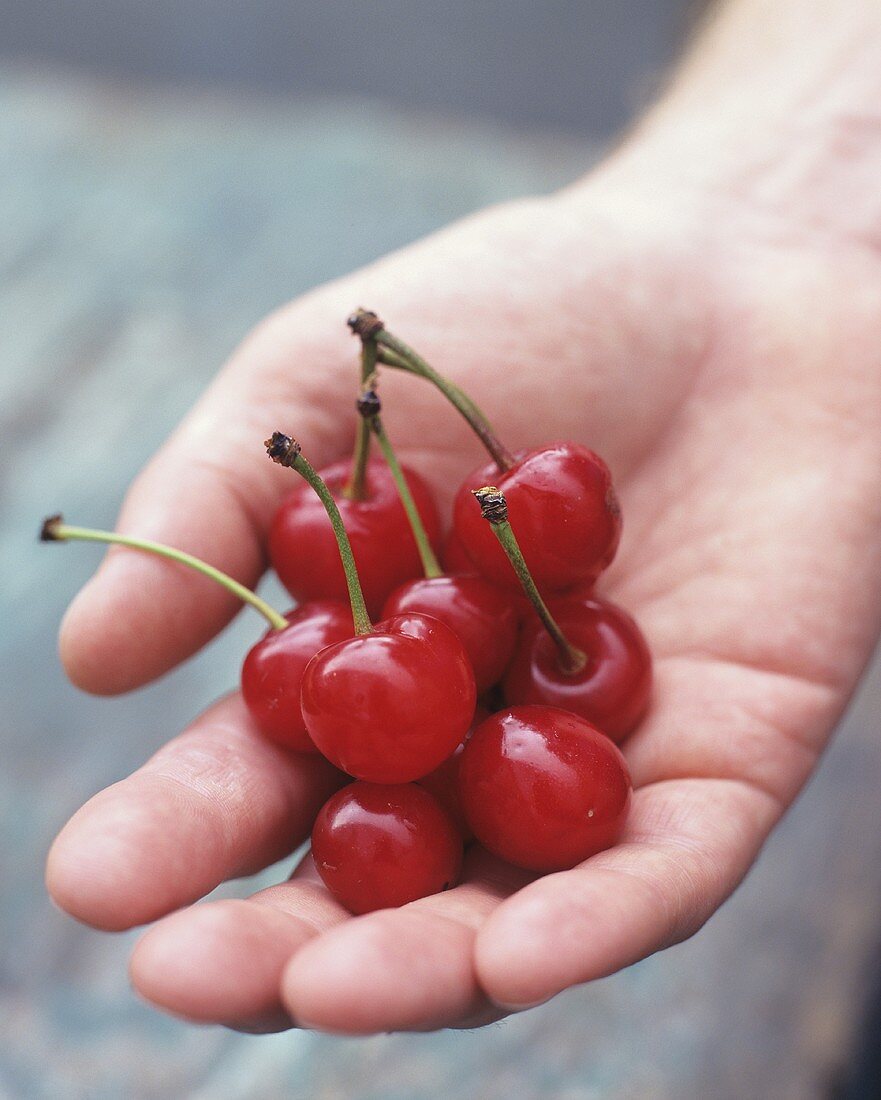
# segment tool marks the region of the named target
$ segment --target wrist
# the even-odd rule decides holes
[[[881,27],[881,4],[843,4],[849,11],[840,23],[824,19],[809,27],[768,26],[758,14],[749,34],[737,21],[757,7],[752,0],[741,0],[703,35],[659,102],[645,116],[599,172],[608,183],[643,181],[646,189],[717,195],[804,229],[881,249]],[[810,19],[811,1],[782,2],[780,11]]]

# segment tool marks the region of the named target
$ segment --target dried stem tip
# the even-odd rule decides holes
[[[357,335],[363,342],[375,338],[385,325],[375,312],[360,308],[347,318],[347,324],[353,334]]]
[[[39,539],[43,542],[56,541],[62,541],[56,532],[58,527],[63,524],[63,516],[59,513],[46,518],[43,522],[40,531]]]
[[[263,441],[267,454],[277,464],[288,467],[292,466],[301,452],[301,445],[295,440],[280,432],[274,431],[270,439]]]
[[[366,421],[378,416],[381,412],[382,407],[380,398],[374,389],[370,388],[361,393],[356,402],[356,407],[358,412]]]
[[[500,524],[508,521],[508,508],[506,498],[502,492],[494,486],[486,486],[472,492],[480,505],[483,517],[492,524]]]

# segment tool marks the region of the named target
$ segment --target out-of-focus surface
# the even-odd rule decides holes
[[[369,4],[351,0],[250,0],[245,3],[217,0],[43,0],[38,4],[0,0],[0,58],[22,56],[74,66],[93,72],[185,83],[228,84],[305,95],[363,96],[518,124],[550,126],[602,138],[616,132],[655,88],[660,73],[674,55],[691,15],[706,5],[704,0],[565,0],[496,0],[474,4],[463,0],[372,0]]]
[[[240,655],[263,628],[246,614],[202,655],[148,690],[114,701],[82,697],[65,683],[53,650],[61,610],[96,562],[95,549],[37,545],[39,518],[62,507],[73,522],[111,524],[126,485],[249,327],[280,301],[490,201],[553,187],[575,176],[594,156],[588,145],[334,102],[299,105],[205,95],[171,96],[0,70],[0,346],[2,641],[0,812],[0,1096],[32,1100],[166,1100],[170,1097],[389,1100],[459,1096],[484,1100],[682,1098],[820,1098],[847,1045],[874,945],[881,885],[879,669],[866,685],[817,776],[732,902],[693,940],[620,974],[482,1032],[342,1040],[302,1032],[257,1039],[170,1021],[135,1001],[124,970],[135,934],[110,936],[84,929],[51,909],[41,884],[43,858],[54,832],[87,796],[133,769],[207,702],[235,682]],[[262,883],[287,873],[286,863],[263,876]]]

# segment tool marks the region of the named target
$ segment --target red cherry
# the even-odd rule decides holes
[[[342,495],[351,471],[350,461],[340,461],[319,472],[335,499],[349,536],[369,614],[377,617],[388,594],[405,580],[422,575],[422,565],[407,517],[388,467],[377,461],[368,464],[365,476],[366,500],[350,500]],[[278,508],[269,531],[269,556],[279,578],[295,599],[347,599],[347,588],[335,538],[324,506],[307,483],[297,485]],[[440,523],[433,497],[425,481],[411,470],[404,473],[431,542],[436,546],[440,540]]]
[[[417,612],[430,615],[447,624],[461,640],[473,668],[478,692],[482,691],[499,682],[512,656],[518,633],[518,616],[511,596],[481,577],[474,575],[421,578],[407,582],[395,590],[386,601],[382,614],[384,619],[407,612]]]
[[[455,531],[480,572],[490,580],[519,591],[518,579],[470,492],[490,483],[505,492],[512,526],[536,585],[542,593],[562,590],[597,577],[614,557],[621,535],[621,515],[608,467],[599,456],[585,447],[572,443],[559,443],[521,456],[510,469],[500,474],[491,463],[470,474],[458,491],[454,504]]]
[[[314,655],[329,645],[353,637],[354,629],[351,609],[347,604],[327,600],[307,602],[285,616],[289,625],[281,630],[271,630],[246,654],[241,673],[241,691],[248,709],[262,733],[272,740],[290,749],[303,752],[318,752],[306,731],[300,704],[300,689],[304,669]]]
[[[453,754],[430,773],[417,781],[418,785],[429,791],[456,824],[466,842],[473,839],[473,834],[464,816],[459,795],[459,765],[462,752],[475,727],[491,714],[485,707],[478,705],[475,712],[472,728],[466,735],[465,741],[457,747]]]
[[[633,618],[615,604],[593,597],[561,597],[548,603],[550,610],[569,643],[586,654],[587,663],[580,672],[572,674],[561,669],[559,649],[533,613],[532,622],[525,627],[503,682],[504,699],[510,704],[546,704],[574,712],[592,723],[617,742],[633,730],[648,706],[652,679],[651,655],[645,639]]]
[[[466,817],[481,845],[513,865],[544,872],[567,869],[614,844],[621,835],[631,799],[631,784],[624,758],[610,739],[581,717],[555,707],[519,706],[498,712],[479,725],[463,751],[460,763],[460,796]]]
[[[301,694],[302,711],[309,735],[322,753],[339,768],[357,778],[377,783],[404,783],[425,776],[452,753],[468,731],[475,708],[476,692],[474,675],[461,641],[448,626],[428,615],[403,614],[378,624],[373,631],[325,648],[311,660],[304,673]]]
[[[462,860],[462,839],[449,817],[428,792],[413,784],[389,785],[355,782],[334,794],[319,812],[312,832],[312,852],[317,870],[331,894],[355,915],[385,908],[396,907],[449,888],[458,882]]]

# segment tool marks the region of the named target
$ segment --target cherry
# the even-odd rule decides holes
[[[451,820],[432,795],[415,784],[389,785],[355,782],[334,794],[319,812],[312,833],[312,852],[317,871],[331,894],[354,915],[385,908],[396,907],[449,888],[457,883],[462,865],[462,839]]]
[[[314,655],[327,646],[353,636],[354,629],[351,610],[346,603],[327,600],[307,602],[287,615],[287,627],[271,630],[246,654],[241,673],[241,691],[248,709],[262,733],[287,748],[304,752],[318,752],[306,731],[300,704],[300,689],[304,669]]]
[[[468,476],[458,491],[454,503],[454,531],[483,576],[508,588],[518,588],[518,581],[499,546],[474,509],[471,492],[490,483],[505,492],[522,551],[536,584],[542,591],[555,592],[594,579],[610,564],[618,547],[621,531],[621,515],[608,467],[598,455],[581,445],[563,442],[521,455],[510,468],[501,472],[489,463]]]
[[[474,675],[461,641],[447,625],[430,616],[412,613],[395,616],[363,634],[324,649],[311,660],[304,673],[301,694],[302,711],[309,735],[322,753],[339,768],[357,778],[377,783],[404,783],[427,775],[452,753],[465,737],[475,708],[476,692]]]
[[[518,616],[512,598],[506,593],[481,577],[473,575],[428,577],[407,582],[394,591],[386,601],[383,611],[384,618],[407,612],[419,612],[430,615],[446,623],[459,637],[472,664],[478,691],[483,691],[499,682],[511,659],[518,636]]]
[[[631,800],[631,783],[624,758],[610,739],[583,718],[555,707],[527,705],[508,708],[491,716],[477,727],[462,754],[459,767],[460,796],[465,815],[478,841],[492,853],[517,866],[543,872],[567,869],[616,843],[622,832]]]
[[[418,785],[429,791],[446,811],[459,829],[466,842],[473,838],[473,834],[465,819],[459,794],[459,765],[462,752],[475,727],[488,717],[491,712],[479,704],[476,709],[471,729],[465,739],[448,758],[433,771],[417,781]]]
[[[547,704],[571,711],[588,720],[617,742],[633,730],[648,706],[652,679],[652,661],[646,641],[634,619],[614,603],[593,597],[560,597],[548,603],[555,620],[569,642],[585,654],[587,663],[578,671],[567,671],[561,666],[559,649],[555,641],[539,621],[535,620],[524,628],[513,659],[503,681],[505,700],[511,704]]]
[[[424,776],[444,760],[464,738],[474,712],[476,693],[474,674],[461,642],[449,627],[428,615],[412,614],[397,616],[374,627],[366,610],[351,546],[338,508],[329,489],[301,453],[300,443],[277,431],[266,442],[267,453],[274,462],[292,468],[312,486],[324,505],[334,533],[352,606],[355,637],[327,647],[313,657],[304,671],[301,690],[301,707],[306,728],[315,745],[333,763],[356,778],[379,783],[402,783]]]
[[[320,473],[337,503],[350,538],[369,613],[379,615],[385,599],[398,584],[421,574],[420,556],[390,472],[381,462],[370,461],[365,469],[364,499],[352,499],[345,495],[351,469],[350,461],[341,461],[326,468]],[[272,522],[269,537],[269,554],[273,567],[290,594],[297,600],[346,598],[346,581],[324,507],[305,485],[298,485],[281,504]],[[440,542],[440,521],[430,489],[419,475],[408,469],[404,473],[432,543]]]
[[[476,574],[476,568],[455,530],[454,528],[449,532],[443,548],[441,558],[444,569],[448,574]]]
[[[509,519],[506,495],[494,487],[484,487],[474,492],[483,516],[530,602],[533,614],[528,618],[503,685],[505,700],[510,703],[540,703],[563,706],[596,724],[616,741],[631,731],[647,707],[651,683],[651,657],[646,643],[634,620],[615,605],[581,593],[556,598],[549,607],[542,598],[524,558]]]

